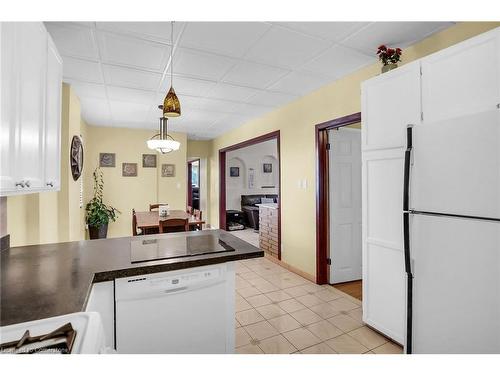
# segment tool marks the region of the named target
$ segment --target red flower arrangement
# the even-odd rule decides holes
[[[385,45],[381,45],[378,47],[377,54],[378,55],[380,62],[381,60],[384,66],[390,64],[395,64],[401,60],[402,51],[401,48],[389,48]]]

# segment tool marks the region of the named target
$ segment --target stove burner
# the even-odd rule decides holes
[[[57,353],[60,354],[70,354],[76,337],[76,332],[70,323],[68,323],[47,334],[33,337],[30,336],[30,331],[26,330],[22,337],[18,340],[0,344],[0,353],[17,354]]]

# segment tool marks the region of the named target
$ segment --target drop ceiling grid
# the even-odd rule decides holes
[[[174,84],[181,100],[192,103],[191,109],[183,107],[183,116],[171,121],[172,129],[184,129],[192,137],[203,128],[194,118],[207,114],[212,117],[206,122],[207,128],[201,134],[214,137],[245,122],[288,103],[365,65],[375,61],[375,56],[363,44],[364,39],[370,41],[387,38],[388,32],[396,40],[401,40],[401,45],[420,40],[452,23],[375,23],[371,22],[355,23],[278,23],[272,22],[248,23],[190,23],[180,22],[175,24],[174,57]],[[74,84],[86,96],[83,100],[82,113],[91,113],[93,108],[83,108],[88,103],[96,103],[88,97],[100,98],[100,85],[104,88],[106,102],[112,126],[119,126],[125,122],[141,128],[157,128],[157,103],[151,103],[146,115],[125,119],[115,118],[111,109],[111,101],[117,113],[121,105],[125,110],[132,101],[146,100],[154,93],[153,97],[160,101],[170,85],[169,73],[170,59],[170,31],[162,38],[162,32],[170,29],[170,23],[92,23],[83,24],[77,23],[46,23],[68,65],[71,75],[84,73],[91,63],[98,64],[101,83],[92,82],[92,75],[77,77],[64,76],[65,81]],[[99,40],[109,36],[125,43],[145,42],[139,45],[147,55],[147,45],[156,50],[157,56],[169,56],[162,61],[148,63],[147,56],[133,56],[133,48],[129,51],[116,50],[120,56],[103,56],[102,44]],[[178,61],[183,53],[207,58],[212,67],[207,70],[179,72]],[[210,39],[206,46],[197,40],[197,35],[213,24],[214,30],[207,29],[205,39],[217,34],[221,39],[219,45]],[[87,42],[86,30],[90,33],[93,46],[81,44],[87,50],[79,51],[71,37]],[[190,84],[189,95],[185,95],[176,79]],[[234,39],[237,34],[243,35],[244,47],[237,44]],[[61,32],[61,27],[76,30],[75,34]],[[224,31],[239,25],[243,28],[232,33]],[[338,30],[339,35],[330,36],[329,29]],[[91,83],[96,85],[95,95],[91,95],[92,89]],[[97,61],[91,54],[92,48],[97,54]],[[122,96],[121,104],[116,95]],[[194,69],[198,62],[193,60]],[[188,111],[194,111],[190,117]],[[106,125],[104,119],[100,125]]]

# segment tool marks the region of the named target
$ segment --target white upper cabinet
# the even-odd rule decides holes
[[[0,192],[1,196],[37,192],[60,189],[60,135],[62,62],[43,24],[38,22],[26,22],[24,23],[1,23],[1,114],[2,150]]]
[[[500,103],[500,29],[496,29],[451,47],[422,59],[422,96],[424,119],[425,123],[440,121],[474,113],[495,109]]]
[[[60,137],[61,115],[62,85],[62,61],[52,40],[49,35],[48,45],[46,98],[44,150],[45,156],[45,164],[44,183],[45,187],[59,190],[60,186]]]
[[[27,188],[40,189],[43,185],[43,159],[41,155],[43,148],[43,136],[45,120],[44,114],[46,91],[47,45],[47,33],[42,24],[28,22],[21,24],[18,28],[16,45],[18,55],[17,66],[19,70],[18,93],[18,108],[17,112],[18,122],[16,129],[18,133],[17,142],[17,154],[15,163],[19,178]]]
[[[405,129],[410,124],[417,125],[421,120],[421,111],[420,62],[414,62],[369,80],[362,84],[362,150],[375,150],[395,148],[401,148],[405,146]]]
[[[14,172],[16,168],[13,163],[16,139],[16,127],[17,121],[16,116],[16,112],[11,109],[16,106],[17,98],[12,94],[16,92],[17,73],[15,57],[16,42],[15,44],[16,28],[14,23],[2,23],[0,28],[1,46],[0,65],[1,63],[0,97],[1,105],[0,109],[1,125],[1,135],[0,140],[1,144],[0,151],[0,184],[2,191],[7,190],[12,191],[16,189],[16,184]]]

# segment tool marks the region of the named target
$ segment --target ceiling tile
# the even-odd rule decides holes
[[[268,88],[269,89],[282,92],[287,93],[293,94],[301,96],[305,95],[327,84],[333,80],[331,78],[321,75],[305,72],[294,71],[290,73],[281,79],[276,83]]]
[[[286,74],[289,71],[284,69],[261,64],[242,61],[235,66],[224,76],[223,81],[229,83],[263,89],[276,81]]]
[[[147,72],[139,70],[103,64],[104,78],[107,84],[111,85],[150,90],[156,90],[158,88],[162,75],[158,73]]]
[[[111,31],[119,33],[141,37],[170,43],[171,37],[171,26],[170,22],[97,22],[95,26],[99,29]],[[174,37],[178,33],[181,27],[181,23],[175,23],[174,28]]]
[[[174,87],[177,94],[189,95],[196,96],[204,96],[209,91],[216,86],[216,82],[200,79],[183,77],[174,75]],[[164,93],[164,96],[168,92],[171,83],[169,73],[164,78],[160,87],[160,91]]]
[[[265,23],[257,22],[192,22],[187,24],[186,28],[183,33],[180,43],[181,46],[188,47],[219,53],[233,57],[241,57],[271,26]]]
[[[336,45],[314,60],[304,66],[304,69],[316,73],[327,75],[333,78],[339,78],[375,61],[375,57],[369,57],[357,51],[338,45]]]
[[[125,102],[112,100],[109,100],[110,109],[112,118],[115,124],[122,122],[144,122],[147,118],[150,107],[150,104],[138,103]]]
[[[219,83],[211,89],[206,95],[211,98],[231,100],[238,101],[245,101],[245,100],[259,92],[259,90],[245,87],[232,85],[223,83]]]
[[[101,84],[88,83],[84,82],[68,80],[63,80],[69,84],[76,93],[79,98],[90,98],[107,100],[105,85]]]
[[[292,101],[298,97],[294,95],[267,91],[263,91],[248,100],[248,103],[253,104],[272,107],[278,107],[286,104]]]
[[[323,38],[334,42],[338,42],[369,24],[368,22],[280,22],[276,24],[313,36]]]
[[[448,22],[375,22],[351,36],[341,43],[347,46],[356,49],[370,55],[375,56],[377,47],[381,44],[385,44],[396,47],[404,47],[409,45],[416,41],[423,39],[427,36],[441,29],[451,26],[454,23]]]
[[[248,52],[244,57],[254,61],[290,68],[297,68],[312,58],[320,53],[332,43],[315,38],[287,29],[281,27],[273,26],[273,28],[264,35]]]
[[[151,105],[154,101],[156,93],[152,91],[133,89],[121,87],[111,86],[108,85],[107,89],[108,99],[125,102],[133,102],[146,104]]]
[[[63,56],[63,75],[65,79],[71,79],[88,82],[95,83],[103,83],[100,68],[99,63]]]
[[[230,58],[218,55],[201,52],[184,48],[178,48],[175,52],[173,64],[173,70],[175,74],[178,74],[210,80],[219,80],[228,70],[234,63],[236,61]]]
[[[82,115],[87,124],[97,126],[113,126],[112,121],[107,101],[103,99],[98,99],[85,97],[81,97],[80,100]]]
[[[70,22],[46,22],[45,25],[57,47],[58,51],[61,55],[67,55],[75,57],[80,57],[88,59],[98,59],[98,54],[91,28],[83,26]]]
[[[98,32],[98,43],[102,61],[108,63],[125,65],[133,67],[163,72],[167,64],[170,53],[170,47],[166,45],[117,35],[108,33]]]

